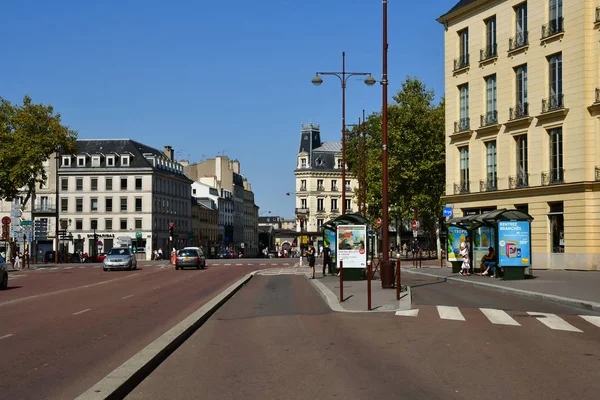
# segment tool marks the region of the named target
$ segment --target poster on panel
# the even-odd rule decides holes
[[[325,229],[323,230],[324,234],[323,236],[324,242],[324,247],[325,247],[329,246],[330,250],[331,262],[335,263],[336,261],[336,248],[337,250],[336,241],[336,232],[333,230]]]
[[[527,221],[498,221],[499,265],[503,267],[512,266],[526,267],[530,266],[530,223]]]
[[[495,239],[495,228],[486,226],[481,226],[474,231],[473,238],[473,258],[478,264],[483,256],[487,254],[489,250],[489,247],[493,247],[496,252],[498,251],[495,247],[496,240]],[[479,265],[475,265],[475,263],[472,263],[474,268],[479,268]]]
[[[459,261],[462,262],[463,258],[460,253],[460,244],[465,241],[465,238],[468,237],[468,231],[462,228],[455,226],[449,226],[448,228],[447,247],[448,261],[453,262]]]
[[[337,251],[337,266],[339,269],[339,261],[343,261],[343,268],[366,268],[367,257],[366,248],[366,225],[337,225]]]

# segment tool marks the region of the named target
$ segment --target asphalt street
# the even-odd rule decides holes
[[[453,291],[462,289],[449,286],[439,294],[433,290],[444,286],[430,284],[432,305],[417,305],[418,317],[399,316],[392,313],[332,313],[314,286],[304,276],[282,275],[257,275],[232,298],[127,397],[131,399],[283,399],[376,399],[596,399],[600,390],[600,382],[597,378],[600,365],[600,328],[569,311],[555,317],[577,328],[578,332],[553,329],[546,325],[542,316],[519,310],[510,314],[516,325],[490,323],[478,307],[497,305],[491,292],[456,295]],[[507,297],[503,303],[533,311],[563,311],[557,308],[544,309],[545,301]],[[453,304],[462,308],[463,320],[441,319],[442,312],[433,303]],[[417,301],[423,303],[428,293],[418,289]]]
[[[72,399],[86,390],[104,376],[241,277],[254,270],[294,264],[287,260],[209,260],[207,269],[178,271],[166,263],[140,263],[138,271],[103,271],[101,265],[61,265],[56,267],[10,272],[9,290],[0,292],[0,399]]]

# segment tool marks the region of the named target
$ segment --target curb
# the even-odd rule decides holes
[[[328,287],[316,279],[312,279],[311,282],[318,290],[331,309],[335,312],[358,313],[388,312],[393,312],[411,309],[412,297],[410,287],[407,287],[407,291],[403,294],[398,302],[398,309],[374,309],[370,311],[364,310],[348,310],[342,307],[336,294],[331,291]],[[407,298],[409,303],[408,306],[402,304],[404,298],[405,303]]]
[[[92,387],[75,399],[79,400],[120,399],[124,398],[171,354],[182,344],[199,328],[228,300],[259,271],[255,271],[248,274],[230,286],[183,320],[162,335],[106,376]]]
[[[457,282],[465,284],[470,284],[474,286],[481,286],[489,289],[521,295],[521,296],[538,298],[563,304],[571,306],[574,306],[594,311],[600,311],[600,303],[566,297],[544,293],[531,291],[527,290],[501,286],[483,282],[471,281],[461,279],[453,277],[445,277],[433,274],[408,270],[405,269],[401,272],[417,275],[432,277],[439,280]]]

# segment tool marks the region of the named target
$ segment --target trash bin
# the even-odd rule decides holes
[[[395,262],[391,260],[386,261],[382,261],[380,267],[381,280],[382,284],[382,288],[386,289],[387,288],[393,288],[394,280],[394,272]]]

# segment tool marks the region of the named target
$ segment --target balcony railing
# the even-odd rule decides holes
[[[351,185],[346,185],[345,188],[346,192],[350,192],[354,190],[353,189]]]
[[[300,191],[306,191],[307,189],[307,187],[305,186],[301,186],[299,190]]]
[[[595,17],[595,21],[596,23],[600,23],[600,7],[597,7],[596,10]]]
[[[497,44],[495,43],[487,46],[481,49],[480,50],[480,61],[484,61],[493,58],[497,57]]]
[[[307,208],[296,208],[295,211],[296,214],[299,215],[308,215],[309,213],[309,209]]]
[[[461,55],[458,58],[454,59],[454,71],[456,71],[469,66],[469,53]]]
[[[595,103],[600,103],[600,88],[596,88],[595,91]]]
[[[600,166],[596,166],[595,169],[595,181],[600,181]]]
[[[542,113],[544,113],[556,110],[563,109],[564,107],[564,95],[562,94],[559,94],[551,96],[549,98],[545,99],[542,100]]]
[[[33,208],[34,212],[41,213],[55,213],[57,209],[55,204],[51,202],[36,202],[33,204]]]
[[[458,183],[454,183],[454,194],[463,194],[470,193],[470,181],[462,181]]]
[[[497,125],[498,122],[497,111],[490,111],[485,114],[481,115],[480,120],[480,126],[483,127],[494,125]]]
[[[509,51],[513,51],[526,46],[529,44],[528,41],[528,33],[527,31],[525,32],[517,33],[516,37],[510,38],[509,39]]]
[[[331,189],[332,192],[337,192],[338,190],[337,186],[333,186]]]
[[[523,102],[525,103],[521,103],[509,108],[509,120],[515,120],[529,116],[528,106],[528,102]]]
[[[337,207],[333,208],[331,210],[332,213],[339,213],[339,208]]]
[[[497,190],[497,178],[490,178],[486,180],[480,180],[480,192],[489,191],[493,191]]]
[[[469,131],[470,129],[470,118],[462,118],[458,121],[455,121],[454,126],[454,133],[464,132],[465,131]]]
[[[564,18],[561,17],[556,19],[550,20],[549,23],[542,26],[542,39],[545,39],[560,33],[564,32]]]
[[[514,189],[518,188],[527,187],[529,186],[529,173],[519,173],[515,176],[509,176],[509,189]]]
[[[325,191],[325,187],[322,185],[318,185],[317,188],[318,191]]]
[[[542,172],[541,177],[541,184],[544,186],[556,184],[564,183],[564,168],[557,168],[546,172]]]

